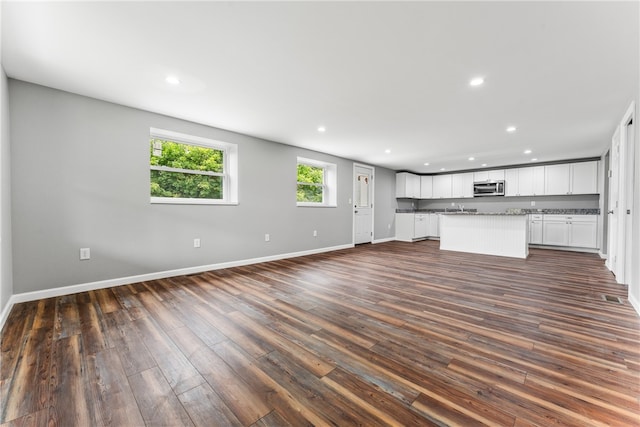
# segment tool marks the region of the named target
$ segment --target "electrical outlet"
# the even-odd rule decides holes
[[[313,230],[313,237],[317,237],[318,235],[318,234],[317,230]]]
[[[269,234],[265,234],[265,242],[269,242],[270,240],[270,236]]]
[[[194,248],[200,248],[201,246],[201,240],[198,238],[194,238],[193,242]]]
[[[531,201],[531,205],[532,207],[536,205],[536,202],[535,201]]]
[[[390,231],[391,227],[391,223],[388,224],[388,228]]]
[[[90,248],[80,248],[80,260],[89,260],[91,256],[90,253]]]

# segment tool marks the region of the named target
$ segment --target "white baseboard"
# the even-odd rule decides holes
[[[15,303],[13,300],[12,302],[13,296],[11,296],[0,314],[0,331],[3,331],[2,330],[11,310],[11,309]]]
[[[567,251],[575,252],[590,253],[599,253],[598,249],[587,248],[573,247],[557,246],[549,245],[529,244],[529,248],[542,249],[552,250]]]
[[[388,237],[390,238],[377,239],[373,240],[372,243],[373,244],[385,243],[386,242],[394,241],[396,240],[395,237]]]
[[[139,275],[73,285],[37,291],[21,293],[12,295],[3,310],[0,316],[0,330],[2,330],[12,308],[15,304],[42,299],[77,293],[123,285],[178,276],[186,275],[227,268],[254,264],[315,254],[345,249],[354,248],[353,244],[342,245],[269,256],[207,265],[183,268]]]

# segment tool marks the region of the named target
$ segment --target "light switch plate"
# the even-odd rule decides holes
[[[90,254],[90,248],[80,248],[80,260],[89,260],[91,255]]]

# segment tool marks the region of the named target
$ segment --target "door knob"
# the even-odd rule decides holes
[[[609,209],[608,214],[614,214],[614,210],[610,210]]]
[[[355,212],[356,213],[358,213],[357,209]]]

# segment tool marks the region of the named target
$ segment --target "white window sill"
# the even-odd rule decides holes
[[[338,206],[336,205],[329,205],[327,204],[313,203],[297,202],[297,206],[300,207],[310,207],[329,208],[335,208]]]
[[[151,197],[149,202],[152,204],[176,204],[207,205],[238,205],[238,202],[226,201],[222,200],[204,199],[175,198]]]

